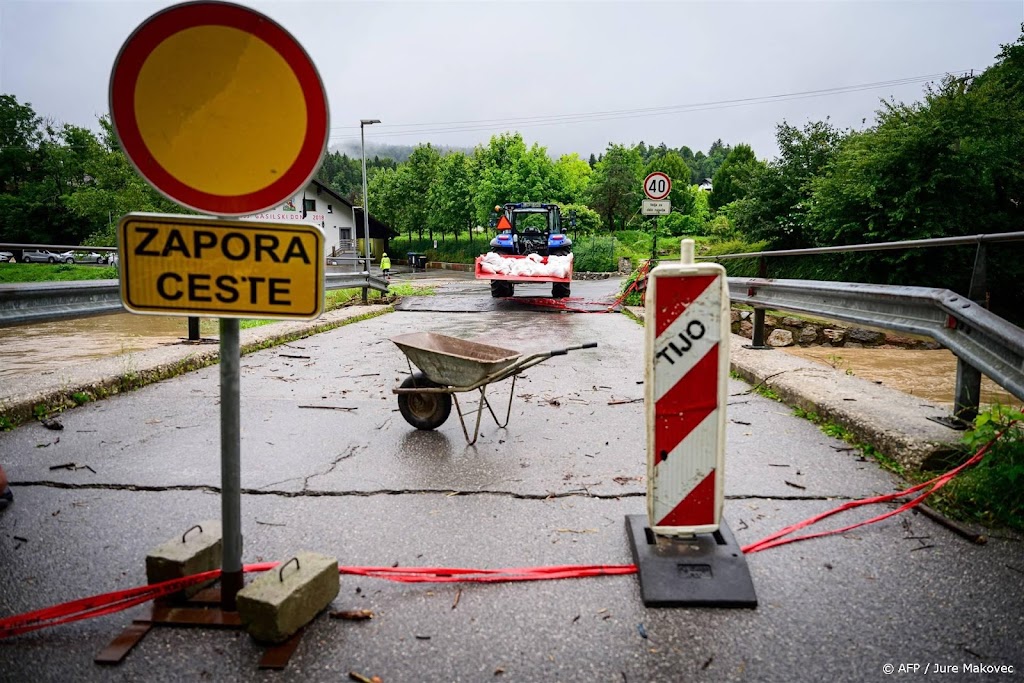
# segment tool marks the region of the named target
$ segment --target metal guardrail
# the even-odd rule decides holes
[[[976,303],[949,290],[932,288],[800,280],[774,280],[758,278],[728,278],[731,300],[760,308],[811,314],[842,321],[932,337],[970,365],[995,380],[1015,396],[1024,401],[1024,331]],[[968,403],[971,397],[977,409],[977,395],[958,398],[957,404]]]
[[[30,283],[0,285],[0,327],[5,327],[124,312],[121,302],[119,280]],[[361,273],[326,273],[325,280],[325,290],[348,289],[363,289],[363,301],[367,300],[367,290],[371,289],[384,293],[388,292],[388,283],[381,278]]]

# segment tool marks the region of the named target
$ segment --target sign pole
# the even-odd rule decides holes
[[[223,546],[222,550],[221,607],[227,611],[236,611],[236,595],[243,586],[240,479],[240,326],[238,318],[220,318],[221,441],[221,489]]]

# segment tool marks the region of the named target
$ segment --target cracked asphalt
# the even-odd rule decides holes
[[[481,567],[630,563],[624,516],[645,511],[643,381],[643,328],[624,314],[563,313],[490,299],[485,286],[465,280],[446,287],[435,297],[411,299],[395,312],[242,357],[241,387],[244,561],[285,560],[304,549],[336,556],[342,565]],[[0,640],[0,678],[7,680],[344,680],[350,672],[395,681],[863,681],[924,679],[923,672],[883,674],[885,663],[1012,666],[1013,674],[965,674],[955,680],[1017,680],[1024,665],[1024,545],[995,533],[986,546],[974,546],[918,514],[905,514],[849,533],[772,549],[747,557],[760,605],[756,610],[645,609],[635,576],[508,584],[409,585],[345,576],[331,610],[370,609],[375,618],[359,623],[319,618],[312,623],[284,673],[256,671],[262,648],[240,632],[155,629],[116,668],[97,667],[91,658],[144,608]],[[216,365],[65,412],[58,432],[34,422],[0,435],[0,456],[15,489],[16,503],[0,516],[0,617],[145,583],[144,554],[199,521],[219,517],[219,389]],[[849,500],[904,488],[898,479],[742,382],[730,379],[724,518],[742,545]],[[409,371],[405,358],[388,338],[411,331],[435,331],[532,353],[597,340],[599,347],[552,359],[526,372],[515,385],[509,426],[498,430],[485,414],[479,442],[467,447],[455,412],[437,432],[417,432],[402,419],[392,390]],[[592,301],[610,299],[617,281],[574,282],[574,295]],[[488,388],[497,411],[507,405],[509,381]],[[829,520],[832,528],[882,512],[876,508]]]

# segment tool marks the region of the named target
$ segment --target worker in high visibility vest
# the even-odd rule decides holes
[[[391,263],[390,259],[386,253],[382,253],[380,261],[380,265],[382,272],[383,277],[388,281],[390,281],[390,275]]]

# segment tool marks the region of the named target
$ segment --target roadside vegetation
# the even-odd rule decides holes
[[[118,279],[117,268],[106,266],[89,266],[68,264],[22,263],[0,263],[0,284],[55,281],[70,281]]]
[[[961,520],[978,523],[990,527],[1005,527],[1024,533],[1024,415],[1021,410],[1002,406],[994,406],[976,416],[973,429],[967,432],[963,439],[965,454],[972,454],[1002,433],[981,462],[957,476],[931,498],[933,506]],[[940,472],[912,472],[911,480],[926,481]]]

